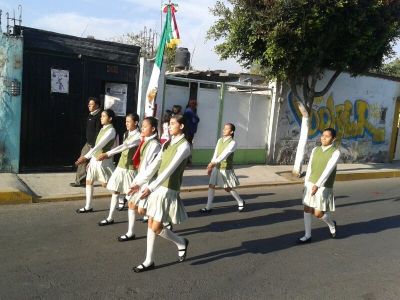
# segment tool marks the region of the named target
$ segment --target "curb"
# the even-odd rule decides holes
[[[85,194],[67,195],[63,195],[40,197],[33,197],[16,189],[5,189],[0,191],[0,205],[5,204],[17,204],[38,203],[53,202],[72,201],[85,200]],[[347,181],[371,179],[396,178],[400,177],[400,171],[394,170],[396,171],[371,172],[355,173],[339,173],[335,176],[337,181]],[[279,186],[303,184],[303,180],[293,180],[291,181],[267,182],[260,182],[241,185],[237,188],[241,189],[261,187],[272,187]],[[208,184],[195,187],[185,187],[181,188],[181,192],[191,192],[208,191]],[[105,192],[93,194],[94,199],[102,198],[111,196],[111,193]],[[222,190],[223,188],[217,186],[216,190]]]
[[[33,202],[33,198],[29,195],[16,189],[1,189],[0,192],[0,204],[5,204],[3,205],[12,204],[26,204],[31,203]]]
[[[381,172],[375,172],[355,173],[338,173],[336,176],[336,181],[348,181],[357,180],[372,179],[393,178],[400,177],[400,171],[385,171]]]
[[[72,201],[85,200],[86,196],[87,195],[81,194],[77,194],[79,195],[63,195],[51,196],[34,198],[32,203],[58,202],[69,201]],[[103,198],[106,197],[110,197],[112,193],[108,193],[102,192],[101,193],[97,193],[93,195],[93,199]]]

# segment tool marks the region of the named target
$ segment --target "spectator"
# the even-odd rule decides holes
[[[96,138],[102,126],[100,120],[101,114],[100,103],[99,99],[94,97],[90,97],[88,103],[89,114],[87,118],[86,129],[86,142],[81,151],[81,156],[83,156],[89,152],[93,148],[95,144]],[[75,187],[84,187],[86,182],[86,171],[88,162],[78,165],[76,175],[75,182],[69,184],[72,186]]]
[[[171,116],[180,115],[182,114],[182,106],[180,105],[173,105],[172,109],[172,113]]]
[[[161,144],[163,144],[168,140],[170,139],[169,129],[169,123],[171,116],[172,112],[170,110],[166,110],[163,116],[162,123],[162,133],[160,139]]]
[[[192,145],[194,136],[197,131],[198,124],[200,120],[197,114],[197,100],[195,99],[190,99],[184,113],[184,116],[186,124],[185,124],[187,132],[187,138],[188,142]]]

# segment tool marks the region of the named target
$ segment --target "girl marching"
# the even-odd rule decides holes
[[[340,156],[340,152],[333,144],[336,137],[336,131],[332,128],[327,128],[322,132],[321,141],[322,145],[313,149],[310,158],[305,179],[305,185],[303,198],[305,235],[297,240],[298,244],[302,244],[311,242],[311,219],[312,215],[324,221],[329,227],[330,233],[332,238],[336,238],[336,222],[331,219],[330,212],[335,210],[333,187],[335,179],[337,163]]]
[[[135,172],[132,160],[134,154],[140,142],[140,133],[138,129],[139,116],[136,114],[128,114],[126,117],[126,125],[127,131],[124,135],[124,140],[121,145],[105,153],[100,154],[98,160],[100,161],[108,159],[116,154],[121,153],[121,155],[117,167],[113,173],[107,185],[107,189],[113,192],[111,198],[109,214],[107,218],[99,222],[98,225],[101,226],[109,225],[114,223],[113,215],[117,205],[119,194],[127,194],[135,176]]]
[[[226,191],[231,194],[238,203],[238,211],[241,212],[244,210],[245,203],[241,198],[234,188],[240,185],[233,168],[233,162],[234,152],[236,148],[236,143],[233,139],[235,130],[235,126],[231,123],[226,123],[222,132],[223,137],[219,139],[212,159],[207,168],[207,172],[210,177],[208,193],[208,198],[206,207],[200,210],[201,213],[210,213],[215,193],[215,186],[223,186]]]
[[[86,181],[86,203],[84,207],[76,210],[77,213],[84,213],[93,212],[92,204],[93,192],[93,183],[96,181],[100,181],[103,187],[106,187],[108,180],[109,180],[114,169],[112,159],[98,160],[98,159],[101,154],[111,150],[115,140],[116,132],[112,124],[115,116],[114,112],[110,109],[106,109],[101,114],[101,118],[100,118],[102,126],[103,126],[97,136],[95,145],[88,153],[83,156],[79,157],[75,164],[77,165],[85,163],[86,161],[90,159],[90,161],[88,165]]]
[[[159,152],[161,148],[158,138],[158,131],[157,133],[158,122],[156,118],[152,117],[145,117],[142,123],[141,132],[141,141],[139,146],[135,153],[133,160],[134,166],[138,171],[138,175],[145,172],[151,163]],[[119,237],[118,236],[118,241],[122,242],[135,239],[134,229],[135,219],[135,213],[137,212],[142,215],[146,214],[147,203],[147,199],[139,200],[140,192],[136,192],[130,199],[128,203],[128,229],[127,233]],[[143,188],[147,187],[147,182],[143,184]],[[135,180],[134,179],[131,185],[136,185]]]
[[[134,272],[142,272],[155,268],[153,251],[156,234],[175,243],[178,249],[178,262],[183,262],[186,257],[189,241],[181,237],[167,228],[163,227],[163,223],[170,222],[177,225],[187,219],[187,215],[180,197],[180,188],[182,181],[183,174],[190,152],[190,146],[184,135],[184,119],[182,115],[175,115],[171,117],[169,128],[172,138],[163,145],[162,149],[155,159],[144,173],[139,174],[135,179],[136,184],[132,190],[137,190],[158,172],[157,178],[148,185],[141,193],[140,199],[144,199],[148,196],[147,210],[146,214],[149,216],[147,238],[147,249],[145,261],[138,266],[133,268]]]

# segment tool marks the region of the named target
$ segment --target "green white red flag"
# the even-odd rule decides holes
[[[155,61],[149,83],[146,94],[145,112],[145,116],[155,116],[156,112],[156,99],[158,88],[158,84],[164,56],[165,48],[168,47],[174,47],[179,44],[180,40],[179,32],[175,16],[176,9],[176,5],[170,3],[163,6],[163,12],[166,13],[166,17],[160,42],[158,49],[156,54]]]

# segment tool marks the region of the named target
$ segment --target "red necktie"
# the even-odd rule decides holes
[[[133,164],[135,169],[138,169],[140,164],[140,150],[145,140],[146,139],[142,138],[140,143],[134,155],[132,161],[133,159]]]

